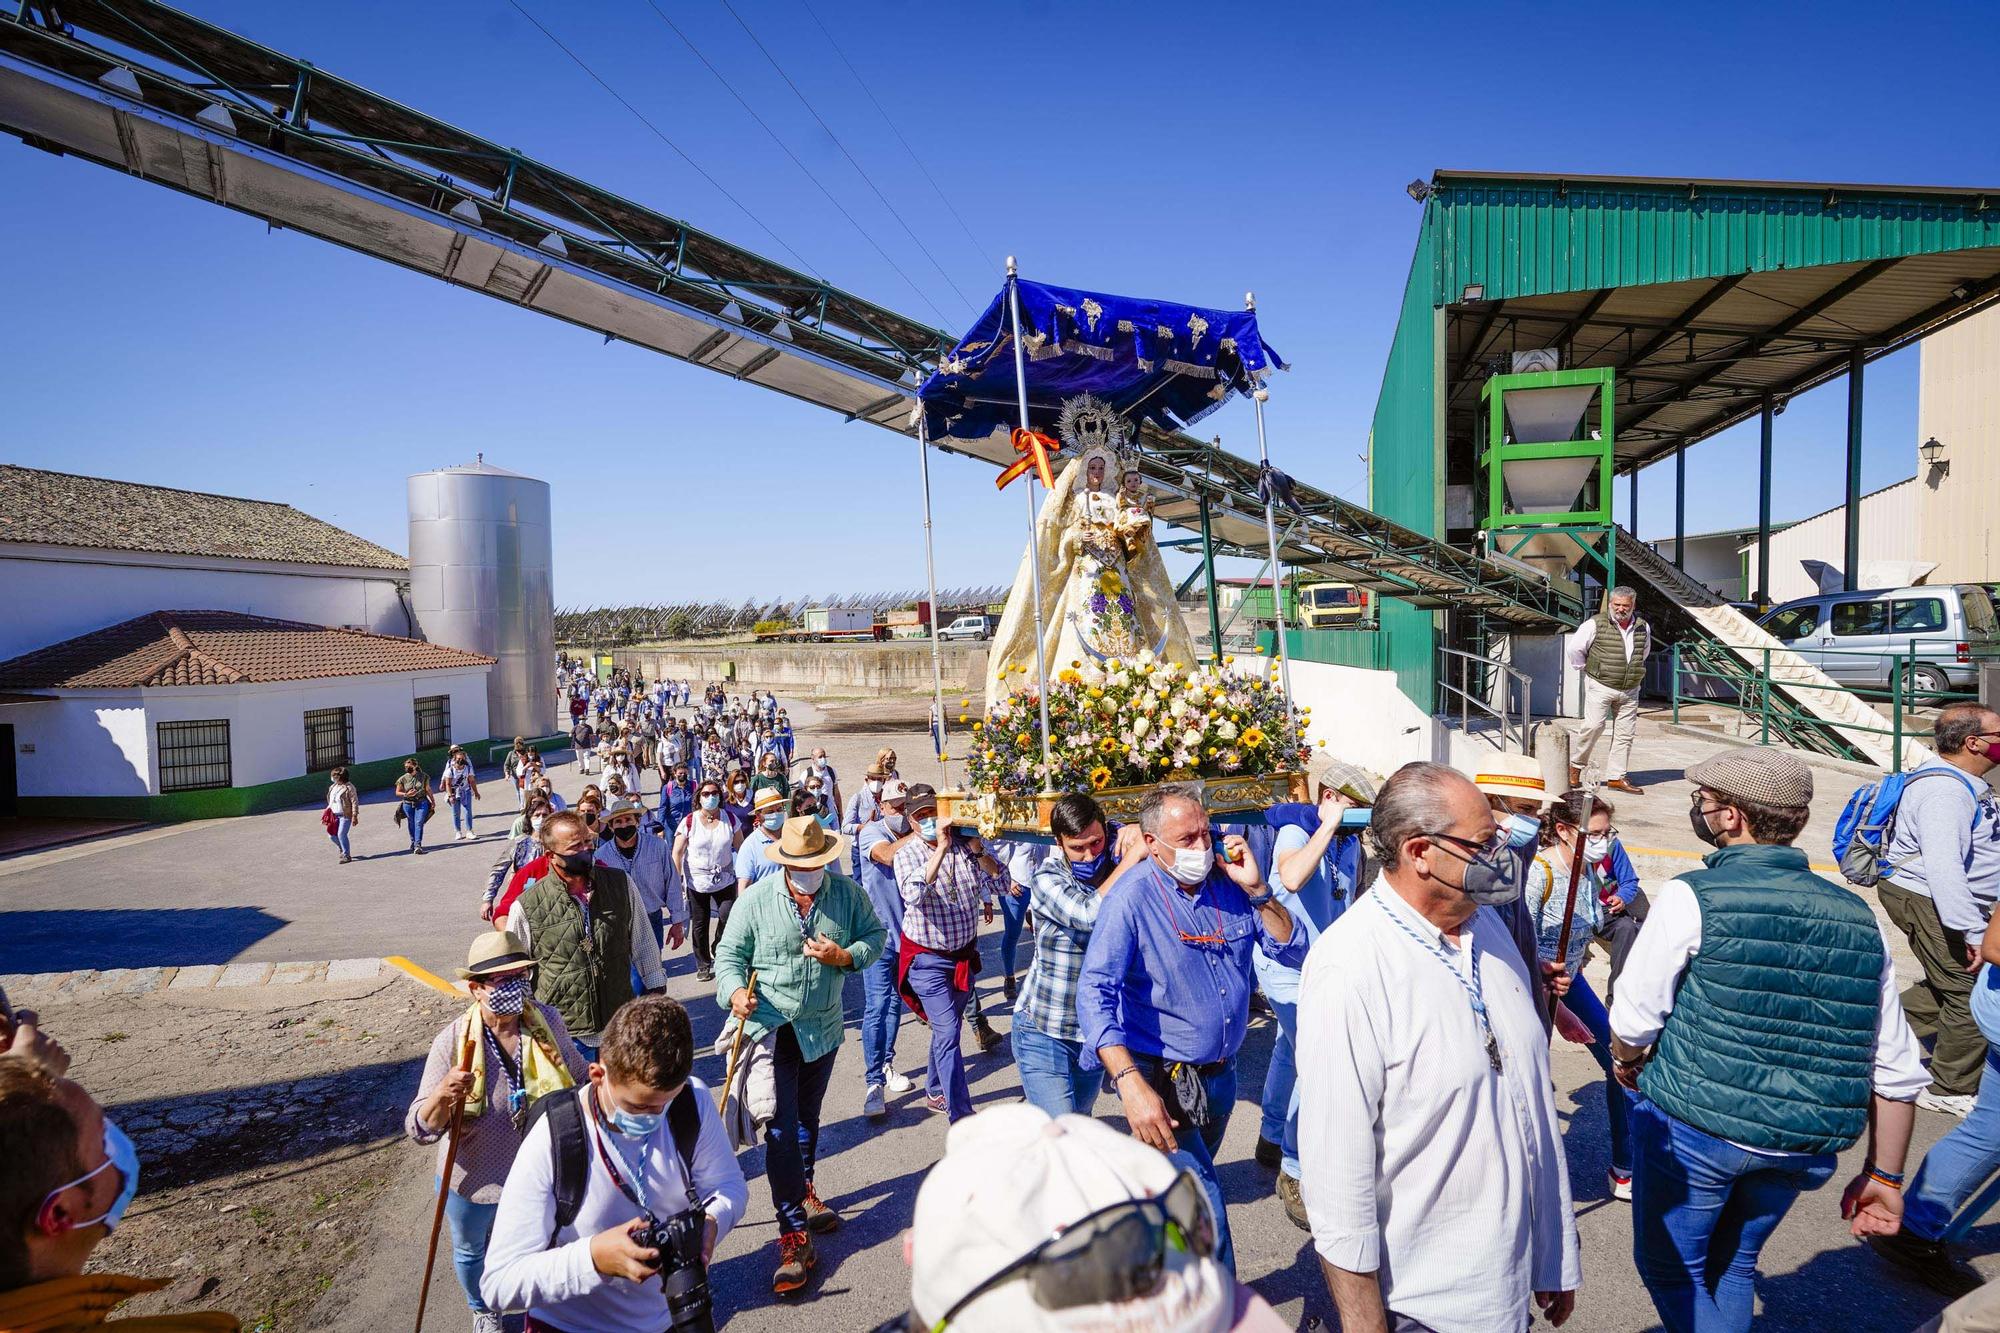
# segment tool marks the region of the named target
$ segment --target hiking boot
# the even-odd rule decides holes
[[[809,1184],[804,1202],[808,1230],[815,1234],[825,1234],[837,1230],[841,1224],[841,1216],[820,1200],[813,1185]]]
[[[1961,1297],[1983,1284],[1976,1272],[1953,1258],[1946,1246],[1939,1242],[1925,1239],[1905,1230],[1892,1235],[1873,1235],[1865,1238],[1866,1243],[1880,1257],[1924,1285],[1950,1298]]]
[[[1302,1199],[1300,1181],[1281,1171],[1277,1178],[1275,1192],[1290,1220],[1301,1230],[1311,1231],[1310,1221]]]
[[[1253,1155],[1257,1164],[1267,1169],[1278,1170],[1282,1163],[1282,1146],[1260,1135]]]
[[[773,1289],[775,1294],[783,1295],[799,1290],[807,1284],[811,1270],[816,1266],[816,1252],[808,1234],[802,1231],[785,1233],[779,1239],[779,1262],[774,1274]]]
[[[912,1091],[917,1085],[905,1076],[891,1068],[885,1071],[885,1076],[883,1085],[889,1093],[899,1095]]]
[[[975,1037],[982,1053],[989,1052],[1002,1043],[1004,1038],[982,1017],[974,1023]]]
[[[863,1115],[870,1118],[879,1118],[886,1114],[886,1103],[883,1085],[870,1083],[867,1088],[863,1108]]]

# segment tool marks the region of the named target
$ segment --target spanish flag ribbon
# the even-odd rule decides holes
[[[1022,456],[1006,468],[996,479],[996,489],[1002,489],[1031,469],[1035,471],[1045,488],[1053,488],[1054,480],[1049,458],[1062,449],[1059,442],[1038,432],[1024,428],[1017,428],[1012,432],[1011,442],[1014,450]]]

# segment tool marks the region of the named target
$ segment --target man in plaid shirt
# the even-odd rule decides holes
[[[894,855],[895,881],[904,906],[898,985],[905,1001],[931,1028],[927,1102],[932,1111],[947,1112],[951,1121],[973,1114],[960,1043],[961,1021],[979,965],[976,937],[982,911],[985,923],[993,921],[995,896],[1002,890],[1005,870],[977,838],[939,824],[936,791],[924,783],[909,786],[905,809],[918,834]]]
[[[1084,1069],[1082,1033],[1076,1010],[1078,980],[1104,895],[1120,877],[1146,860],[1144,841],[1136,826],[1120,830],[1106,823],[1101,807],[1087,795],[1070,794],[1055,802],[1050,821],[1060,851],[1038,865],[1030,890],[1036,937],[1035,953],[1015,1007],[1010,1039],[1026,1100],[1055,1116],[1067,1113],[1090,1114],[1103,1082],[1102,1068]]]

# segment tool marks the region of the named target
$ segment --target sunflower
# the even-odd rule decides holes
[[[1112,737],[1106,736],[1099,742],[1098,747],[1101,752],[1108,754],[1115,752],[1118,742]]]
[[[1263,745],[1267,738],[1263,730],[1254,725],[1243,730],[1240,738],[1242,743],[1247,747],[1255,748]]]
[[[1109,769],[1101,765],[1092,769],[1089,774],[1089,781],[1094,790],[1102,790],[1110,785],[1113,775]]]

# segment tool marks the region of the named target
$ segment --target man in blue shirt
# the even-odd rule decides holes
[[[1259,947],[1279,965],[1299,967],[1306,957],[1305,933],[1268,886],[1243,837],[1227,836],[1219,859],[1200,787],[1169,783],[1153,788],[1140,808],[1139,823],[1150,862],[1128,876],[1104,904],[1085,957],[1076,1003],[1086,1053],[1101,1063],[1119,1096],[1134,1136],[1194,1169],[1208,1191],[1219,1225],[1217,1260],[1234,1272],[1234,1255],[1213,1156],[1222,1142],[1236,1094],[1236,1058],[1247,1028],[1253,949]]]

